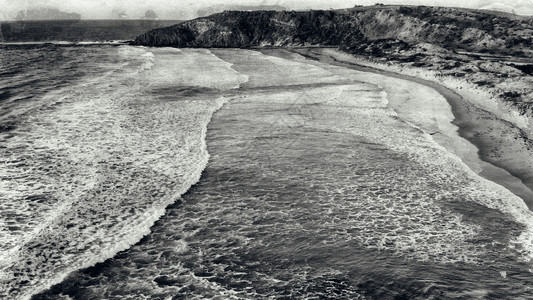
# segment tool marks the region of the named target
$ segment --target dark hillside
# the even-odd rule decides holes
[[[299,12],[289,11],[228,11],[218,14],[181,23],[170,27],[153,30],[137,37],[134,43],[138,45],[188,47],[228,47],[307,46],[311,45],[330,46],[337,46],[353,52],[366,51],[379,53],[380,47],[393,48],[422,43],[430,43],[450,50],[461,49],[471,51],[504,54],[519,54],[528,56],[532,54],[533,34],[533,18],[520,18],[488,12],[451,8],[400,6],[375,6],[344,10],[312,11]],[[369,43],[374,45],[367,50]]]

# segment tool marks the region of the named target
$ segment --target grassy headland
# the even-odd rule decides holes
[[[518,113],[533,116],[533,18],[495,12],[453,8],[414,6],[379,6],[359,7],[344,10],[278,11],[229,11],[180,23],[169,27],[152,30],[137,37],[132,44],[149,46],[238,48],[271,47],[334,46],[346,52],[371,60],[434,71],[441,76],[459,78],[490,93],[491,96],[514,108]]]
[[[449,103],[454,107],[457,125],[461,128],[462,136],[480,148],[479,154],[482,159],[503,169],[519,179],[533,191],[533,84],[533,18],[497,12],[452,8],[413,6],[376,6],[341,10],[315,11],[259,11],[253,12],[229,11],[185,22],[165,28],[155,29],[137,37],[133,44],[151,46],[222,48],[267,48],[334,47],[348,54],[344,59],[332,50],[325,53],[337,60],[348,61],[354,59],[371,67],[437,82],[451,89],[461,96],[465,103],[460,106]]]

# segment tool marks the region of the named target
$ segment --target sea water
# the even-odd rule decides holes
[[[232,70],[229,65],[203,50],[184,52],[173,50],[158,51],[162,55],[157,61],[152,53],[144,49],[129,47],[75,47],[52,45],[20,46],[4,46],[2,63],[7,66],[2,77],[2,115],[0,187],[1,199],[0,272],[2,297],[26,298],[37,291],[59,281],[68,273],[111,257],[139,240],[163,213],[165,208],[197,181],[208,159],[204,138],[206,126],[214,110],[218,109],[226,100],[220,95],[199,97],[195,94],[238,87],[247,77]],[[201,66],[212,68],[212,74],[204,73]]]
[[[2,78],[1,217],[1,296],[11,298],[62,299],[300,299],[485,298],[529,298],[533,281],[530,271],[532,216],[522,200],[496,184],[479,177],[456,156],[433,140],[431,135],[390,108],[384,81],[363,83],[350,74],[298,58],[280,58],[249,50],[155,49],[125,46],[5,46],[12,66]],[[35,63],[22,62],[29,56]]]

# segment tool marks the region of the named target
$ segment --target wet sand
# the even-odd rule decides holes
[[[451,107],[454,117],[453,124],[457,126],[458,136],[465,139],[473,145],[475,149],[468,149],[469,146],[452,137],[452,141],[438,136],[443,132],[430,132],[437,142],[457,155],[474,171],[485,178],[501,185],[523,199],[529,208],[533,210],[533,150],[532,142],[528,140],[526,133],[510,122],[501,119],[491,113],[476,106],[459,93],[436,82],[381,69],[379,65],[361,61],[344,53],[329,49],[307,49],[303,48],[292,50],[308,59],[327,63],[336,66],[340,66],[363,72],[367,72],[410,81],[432,88],[445,97]],[[403,104],[396,104],[395,111],[402,117],[401,109]],[[395,94],[389,94],[392,103]]]

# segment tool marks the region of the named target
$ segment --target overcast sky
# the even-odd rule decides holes
[[[533,15],[533,0],[355,0],[351,1],[345,0],[333,0],[327,1],[309,0],[191,0],[0,0],[0,20],[12,19],[20,10],[42,7],[54,7],[66,12],[77,12],[85,19],[102,19],[115,18],[120,14],[129,18],[141,18],[147,10],[153,10],[162,19],[180,19],[196,17],[196,11],[200,8],[223,4],[228,5],[232,4],[245,5],[280,5],[292,9],[303,9],[312,8],[323,9],[352,7],[357,4],[364,5],[370,5],[378,2],[386,4],[408,4],[423,5],[456,6],[474,8],[482,8],[509,11],[525,15]]]

